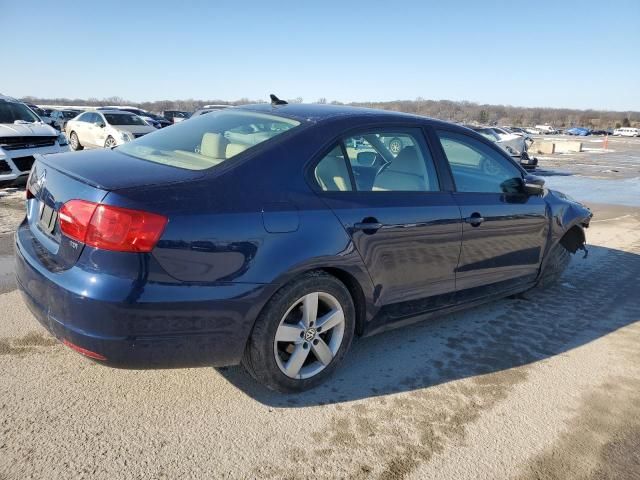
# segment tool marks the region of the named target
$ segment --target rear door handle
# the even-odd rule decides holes
[[[479,213],[475,212],[470,216],[465,218],[464,219],[465,222],[470,224],[473,226],[478,226],[482,223],[483,223],[485,219],[479,214]]]
[[[358,222],[353,225],[354,230],[378,230],[382,228],[383,224],[375,222]]]

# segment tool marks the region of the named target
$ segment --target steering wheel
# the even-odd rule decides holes
[[[377,171],[375,175],[375,177],[377,177],[387,169],[393,162],[389,162],[391,161],[384,163]]]

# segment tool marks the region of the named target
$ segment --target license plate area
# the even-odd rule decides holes
[[[38,224],[39,228],[45,233],[50,236],[53,236],[55,229],[57,221],[58,216],[58,212],[51,207],[41,202]]]

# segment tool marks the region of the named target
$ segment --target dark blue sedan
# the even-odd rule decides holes
[[[38,157],[27,184],[27,214],[16,234],[17,282],[27,304],[43,326],[73,350],[108,365],[131,368],[243,365],[259,382],[279,391],[299,391],[317,384],[336,369],[354,338],[546,285],[558,278],[572,253],[583,248],[591,211],[564,195],[544,188],[542,179],[528,176],[502,149],[469,129],[436,120],[390,112],[323,105],[263,105],[224,109],[153,133],[118,148]]]

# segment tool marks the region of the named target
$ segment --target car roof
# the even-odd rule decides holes
[[[108,114],[116,114],[127,115],[125,114],[132,115],[136,115],[132,113],[125,110],[117,109],[102,109],[98,111],[97,112],[97,113]]]
[[[7,96],[0,94],[0,101],[10,102],[17,103],[24,103],[12,97]]]
[[[266,104],[254,104],[239,106],[233,108],[280,115],[300,121],[306,121],[319,122],[324,120],[340,118],[342,119],[347,118],[386,117],[390,120],[405,120],[422,121],[426,120],[439,123],[446,123],[426,117],[393,111],[342,105],[314,104],[295,104],[275,105],[264,103]]]

